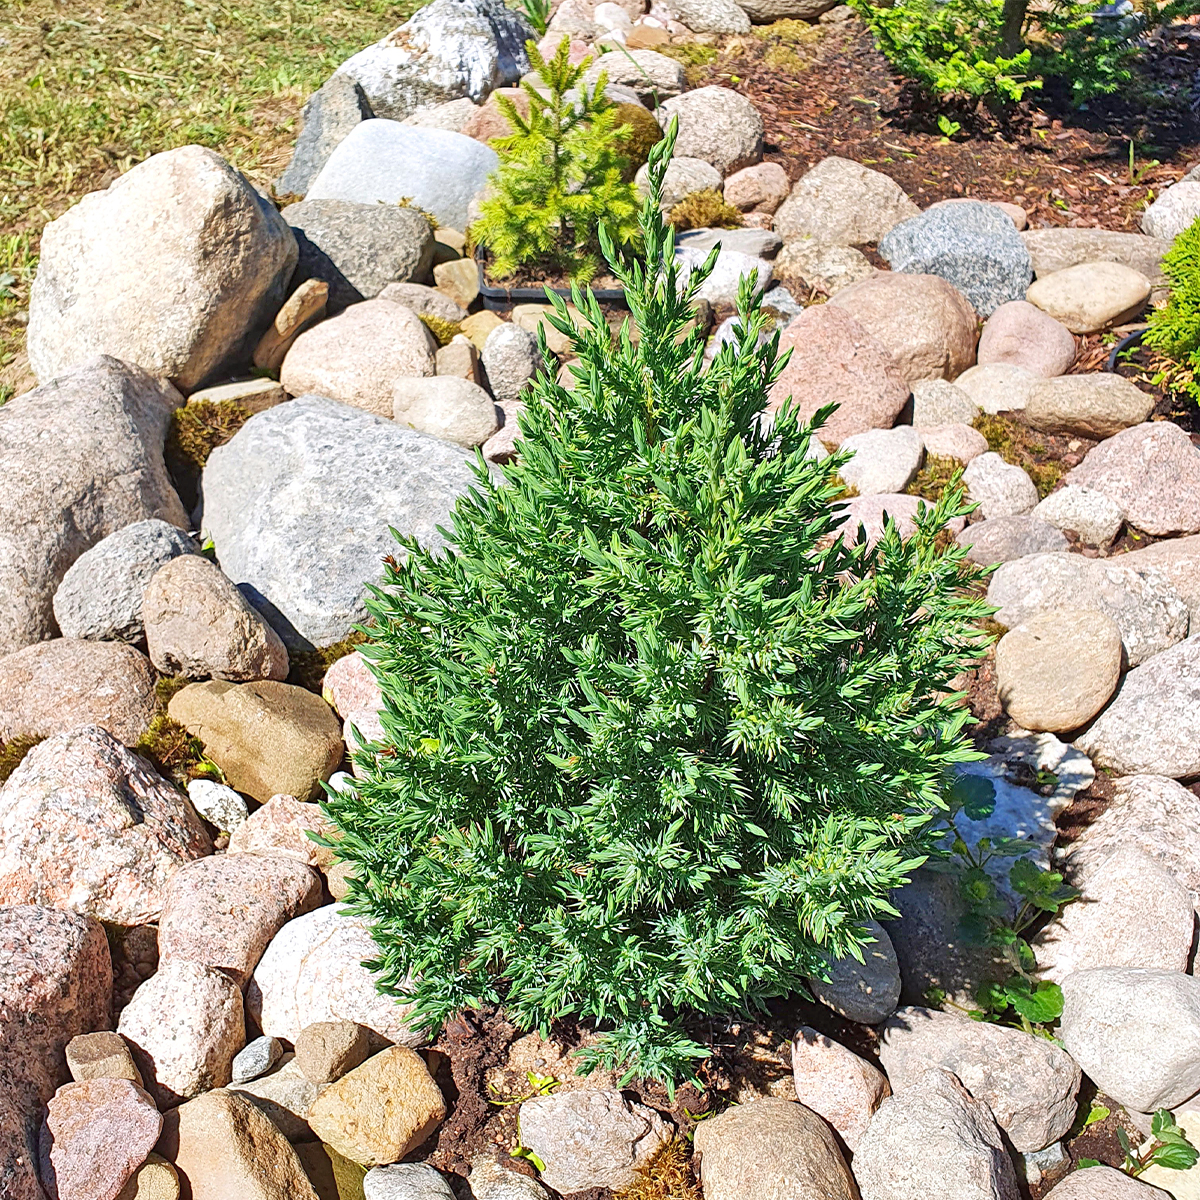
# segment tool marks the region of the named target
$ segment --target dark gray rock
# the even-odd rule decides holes
[[[419,110],[466,96],[479,105],[496,88],[516,84],[530,66],[525,43],[538,37],[525,18],[499,0],[433,0],[402,26],[344,62],[337,72],[358,80],[376,116],[400,120]]]
[[[414,208],[329,199],[301,201],[282,210],[295,235],[299,249],[299,259],[292,283],[293,289],[306,279],[320,279],[329,284],[327,311],[330,315],[362,300],[373,298],[390,283],[429,280],[433,261],[434,239],[430,221]]]
[[[102,355],[0,407],[0,656],[54,636],[53,596],[69,568],[83,553],[110,534],[134,522],[156,517],[185,529],[189,522],[164,466],[162,449],[171,413],[183,400],[172,387],[136,368]]]
[[[230,442],[211,453],[203,475],[204,531],[212,537],[222,569],[271,622],[289,646],[304,648],[340,641],[365,615],[366,584],[380,578],[382,557],[400,552],[388,527],[416,536],[422,545],[435,550],[444,544],[437,526],[449,526],[454,502],[476,484],[471,454],[461,448],[398,425],[392,421],[323,397],[307,395],[253,416]]]
[[[970,561],[985,565],[1007,562],[1031,554],[1069,551],[1070,543],[1061,530],[1030,515],[1021,514],[995,517],[969,526],[956,538],[958,544],[971,547],[967,556]]]
[[[275,185],[279,195],[305,195],[334,148],[346,137],[357,124],[374,116],[369,102],[360,85],[351,76],[339,73],[333,76],[307,100],[302,111],[302,128],[298,136],[289,165]]]
[[[982,318],[987,316],[1003,303],[1024,298],[1033,276],[1031,257],[1010,217],[995,206],[974,200],[936,206],[892,228],[879,242],[879,252],[897,272],[938,275],[964,294]]]
[[[151,519],[132,523],[105,538],[83,554],[66,573],[53,598],[54,616],[64,637],[101,640],[119,640],[135,644],[143,639],[142,599],[144,589],[158,569],[179,555],[198,554],[200,547],[189,535],[160,519]]]

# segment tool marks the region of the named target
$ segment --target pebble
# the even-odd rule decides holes
[[[979,407],[982,412],[990,414],[1021,411],[1025,408],[1030,394],[1041,381],[1040,377],[1022,367],[1003,363],[972,366],[956,378],[955,386],[966,393]]]
[[[973,1097],[948,1070],[932,1069],[913,1079],[907,1088],[884,1102],[854,1157],[855,1174],[864,1200],[919,1200],[923,1197],[952,1197],[956,1200],[1016,1200],[1020,1197],[1013,1164],[987,1104]]]
[[[673,1129],[655,1110],[625,1099],[619,1091],[604,1089],[581,1089],[528,1099],[521,1104],[519,1114],[522,1142],[546,1164],[540,1175],[544,1184],[564,1194],[598,1186],[618,1190],[634,1183],[638,1169],[646,1166],[671,1135]]]
[[[1122,649],[1120,630],[1110,616],[1088,609],[1058,608],[1036,614],[1004,635],[996,647],[996,690],[1009,715],[1023,728],[1033,731],[1064,732],[1082,727],[1103,709],[1116,689],[1121,673]]]
[[[469,380],[450,376],[437,376],[430,378],[400,378],[396,380],[393,395],[395,420],[400,424],[470,449],[487,441],[499,428],[495,405],[490,395],[481,387]]]
[[[1116,503],[1099,491],[1073,484],[1067,484],[1043,499],[1033,511],[1032,516],[1061,530],[1074,532],[1084,544],[1101,547],[1108,546],[1116,537],[1124,521],[1124,513]]]
[[[1029,514],[992,517],[968,526],[956,539],[959,545],[970,547],[967,557],[970,561],[983,565],[1007,562],[1035,553],[1066,552],[1070,544],[1061,531]]]
[[[297,801],[294,796],[281,794],[274,796],[247,819],[231,836],[228,849],[229,856],[260,855],[289,859],[325,870],[335,860],[333,851],[313,840],[310,834],[328,838],[333,831],[318,804]]]
[[[796,1098],[799,1102],[819,1115],[835,1129],[850,1150],[854,1151],[869,1127],[872,1115],[891,1092],[887,1079],[878,1069],[837,1042],[809,1027],[802,1026],[793,1039],[791,1055]]]
[[[1200,774],[1200,633],[1135,665],[1123,678],[1110,705],[1076,741],[1080,748],[1090,755],[1097,764],[1120,775],[1152,774],[1182,779]]]
[[[1075,334],[1090,334],[1125,323],[1138,315],[1150,299],[1151,283],[1146,276],[1131,268],[1114,262],[1095,262],[1081,264],[1040,276],[1028,289],[1027,299]]]
[[[312,1083],[319,1085],[333,1082],[365,1061],[369,1052],[369,1040],[367,1028],[352,1021],[323,1021],[313,1023],[303,1028],[295,1039],[295,1052],[297,1065]]]
[[[1161,1107],[1174,1108],[1200,1091],[1200,980],[1179,972],[1144,968],[1113,966],[1074,971],[1062,981],[1064,1005],[1058,1033],[1067,1051],[1099,1089],[1122,1105],[1145,1114]]]
[[[808,237],[823,245],[853,246],[877,242],[899,223],[917,215],[919,209],[894,180],[884,174],[842,157],[833,156],[823,159],[798,180],[775,215],[775,229],[787,243]]]
[[[959,387],[942,379],[918,381],[912,388],[913,404],[912,427],[921,431],[954,423],[970,425],[980,413],[979,405]]]
[[[1131,382],[1115,374],[1100,373],[1087,375],[1070,375],[1044,381],[1031,390],[1022,417],[1031,428],[1044,432],[1098,440],[1110,438],[1122,430],[1145,422],[1154,409],[1155,398]]]
[[[300,687],[270,680],[239,684],[221,680],[188,684],[169,700],[168,714],[204,744],[206,755],[220,767],[231,786],[263,803],[280,793],[308,800],[322,794],[320,785],[340,764],[344,751],[340,724],[323,700]]]
[[[1064,607],[1093,609],[1112,618],[1120,630],[1128,664],[1133,667],[1182,641],[1188,629],[1188,608],[1162,576],[1152,572],[1140,573],[1117,560],[1090,559],[1073,553],[1035,554],[1002,565],[990,579],[987,601],[999,609],[994,619],[1009,630],[1040,613]]]
[[[363,1200],[455,1200],[455,1195],[441,1174],[433,1167],[425,1163],[397,1163],[392,1165],[371,1167],[363,1178]]]
[[[1002,364],[1019,367],[1041,377],[1053,378],[1064,374],[1074,362],[1076,355],[1075,340],[1069,329],[1037,306],[1023,299],[1015,299],[999,306],[985,321],[978,346],[977,360],[980,365]]]
[[[831,1130],[817,1114],[801,1104],[781,1099],[767,1098],[737,1106],[698,1124],[693,1142],[701,1157],[700,1174],[706,1200],[856,1200],[857,1193],[853,1179]]]
[[[65,1051],[67,1065],[73,1081],[80,1082],[101,1078],[128,1080],[143,1087],[143,1080],[134,1063],[128,1045],[118,1033],[106,1031],[78,1034],[67,1045]]]
[[[64,1085],[51,1097],[41,1135],[39,1158],[43,1180],[52,1181],[52,1194],[59,1200],[110,1200],[117,1195],[155,1146],[164,1121],[150,1096],[140,1086],[126,1079],[98,1078]]]
[[[854,456],[843,465],[840,473],[843,480],[863,495],[892,494],[902,492],[916,476],[925,454],[921,434],[911,426],[899,426],[891,429],[878,429],[850,436],[841,443],[841,450]]]
[[[1129,524],[1156,537],[1200,532],[1200,454],[1182,428],[1169,422],[1154,422],[1125,429],[1089,451],[1083,462],[1067,474],[1066,482],[1088,487],[1107,496],[1122,509]]]
[[[198,813],[221,832],[230,833],[237,829],[248,817],[248,808],[242,796],[227,785],[209,779],[196,779],[189,781],[187,789],[189,800]]]
[[[1192,180],[1178,182],[1166,188],[1143,212],[1141,222],[1142,231],[1149,236],[1171,242],[1200,216],[1200,182]]]
[[[119,1018],[118,1031],[130,1045],[135,1060],[151,1094],[164,1108],[230,1083],[233,1058],[246,1042],[242,998],[239,987],[220,971],[188,960],[161,963],[157,972],[138,988]]]
[[[1037,488],[1024,469],[1006,462],[998,453],[990,451],[973,458],[964,471],[963,480],[967,487],[969,498],[979,505],[979,510],[985,519],[1030,513],[1038,502]]]
[[[952,423],[940,426],[922,428],[921,435],[928,455],[954,459],[963,464],[969,463],[975,458],[988,451],[988,443],[984,435],[970,425],[959,423]]]
[[[251,1041],[234,1056],[231,1071],[231,1083],[236,1084],[245,1083],[263,1076],[276,1065],[283,1053],[282,1045],[277,1038],[261,1036]]]
[[[728,87],[704,86],[666,100],[654,114],[660,126],[665,130],[673,117],[679,118],[676,154],[708,162],[725,176],[762,159],[764,128],[762,117],[750,100]],[[748,20],[742,32],[750,31]],[[728,1],[728,9],[737,7]]]
[[[1033,942],[1040,977],[1060,983],[1074,971],[1100,967],[1134,967],[1186,972],[1194,937],[1195,917],[1193,894],[1150,855],[1135,845],[1124,845],[1096,867],[1081,889],[1080,899],[1068,905],[1042,929]]]
[[[308,1113],[308,1123],[320,1139],[351,1161],[370,1166],[393,1164],[426,1141],[447,1114],[444,1099],[423,1061],[412,1049],[396,1045],[370,1058],[322,1090]]]
[[[968,300],[953,286],[937,276],[881,272],[842,289],[829,299],[829,304],[844,309],[890,352],[909,388],[920,380],[938,378],[954,380],[975,362],[977,317]]]
[[[902,1097],[908,1088],[925,1086],[930,1069],[940,1068],[952,1073],[976,1101],[984,1102],[1015,1149],[1022,1152],[1040,1150],[1068,1133],[1076,1113],[1076,1094],[1081,1081],[1080,1071],[1069,1055],[1052,1042],[1014,1029],[928,1008],[910,1007],[898,1010],[881,1030],[879,1057],[895,1094]]]

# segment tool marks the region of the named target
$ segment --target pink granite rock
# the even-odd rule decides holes
[[[328,837],[332,828],[316,803],[302,802],[290,795],[276,795],[255,812],[231,834],[228,851],[230,855],[257,854],[286,858],[320,868],[331,866],[335,860],[333,851],[312,841],[309,832]]]
[[[40,1159],[42,1181],[51,1200],[115,1200],[132,1175],[152,1151],[162,1129],[163,1119],[149,1094],[129,1080],[103,1078],[63,1085],[49,1102],[47,1116],[41,1132]]]
[[[1076,357],[1075,338],[1066,327],[1034,305],[1024,300],[1015,300],[998,306],[984,324],[978,346],[977,359],[979,365],[999,363],[1020,367],[1045,378],[1058,377],[1069,369]]]
[[[319,905],[322,893],[320,876],[309,867],[293,859],[255,854],[227,854],[199,859],[180,868],[169,881],[159,926],[160,963],[186,960],[224,971],[243,988],[267,945],[285,923]]]
[[[241,990],[224,973],[198,963],[176,961],[160,965],[159,970],[137,989],[118,1021],[118,1032],[126,1039],[149,1091],[164,1108],[231,1082],[233,1058],[246,1042]]]
[[[800,1102],[820,1115],[840,1134],[852,1152],[868,1129],[872,1116],[884,1099],[891,1094],[887,1079],[877,1068],[842,1045],[811,1028],[801,1026],[792,1042],[792,1060],[796,1097]]]
[[[118,926],[151,924],[158,919],[166,882],[180,865],[213,852],[209,835],[185,796],[150,769],[147,763],[97,726],[87,725],[51,738],[32,749],[0,791],[0,904],[43,904],[89,914]]]
[[[383,706],[381,690],[364,657],[359,651],[355,651],[334,662],[326,672],[322,685],[322,697],[344,720],[349,713],[364,710],[379,711]]]
[[[958,422],[922,429],[921,434],[927,454],[955,459],[964,465],[988,450],[988,443],[984,435],[970,425]]]
[[[773,214],[787,197],[791,186],[783,166],[773,162],[762,162],[733,173],[724,182],[724,198],[726,202],[744,212]]]

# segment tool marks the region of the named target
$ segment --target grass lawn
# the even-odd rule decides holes
[[[154,153],[189,143],[213,147],[257,182],[275,178],[287,163],[301,103],[343,60],[404,21],[419,0],[107,0],[0,0],[0,281],[0,402],[7,398],[3,372],[23,350],[24,329],[15,318],[27,305],[41,227],[78,199]]]

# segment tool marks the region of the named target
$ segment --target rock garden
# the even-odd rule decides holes
[[[1200,1196],[1200,986],[1193,975],[1200,868],[1200,177],[1186,134],[1195,27],[1184,9],[1004,6],[995,29],[945,3],[736,0],[434,0],[347,57],[307,99],[274,174],[245,173],[198,137],[124,162],[40,227],[36,271],[0,276],[1,316],[23,334],[0,394],[0,1199],[5,1200],[1190,1200]],[[1138,150],[1161,133],[1165,166]]]

